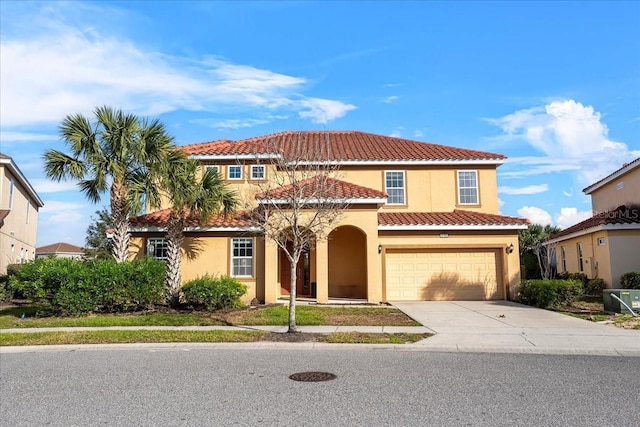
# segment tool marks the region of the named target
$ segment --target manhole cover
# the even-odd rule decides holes
[[[316,382],[332,380],[336,378],[335,374],[324,372],[299,372],[301,373],[296,373],[289,376],[289,378],[295,381],[310,382]]]

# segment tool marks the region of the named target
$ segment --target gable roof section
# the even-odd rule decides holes
[[[70,244],[62,242],[52,244],[36,248],[36,254],[43,254],[66,253],[83,253],[83,248]]]
[[[556,243],[566,239],[586,234],[603,229],[623,229],[625,228],[636,229],[640,228],[640,208],[628,208],[623,205],[614,210],[597,214],[585,220],[563,230],[551,236],[546,243]]]
[[[378,229],[388,231],[396,230],[400,231],[413,230],[456,230],[525,229],[529,223],[528,220],[519,218],[460,210],[457,209],[452,212],[415,212],[383,213],[378,213]]]
[[[587,187],[582,190],[585,194],[590,194],[600,188],[621,177],[635,169],[640,167],[640,158],[638,158],[627,164],[623,165],[623,167],[615,171],[609,175],[593,184]]]
[[[44,203],[31,185],[27,179],[22,173],[16,164],[11,157],[0,153],[0,164],[6,165],[11,172],[25,189],[38,208],[44,206]]]
[[[188,231],[200,230],[205,231],[229,231],[252,230],[251,223],[248,213],[242,212],[232,216],[225,216],[221,214],[212,217],[205,223],[201,223],[195,216],[188,221],[189,227]],[[160,231],[165,229],[172,209],[166,209],[146,214],[136,217],[130,219],[130,231]]]
[[[256,198],[261,204],[272,203],[283,204],[295,196],[302,199],[307,203],[314,203],[324,201],[343,201],[354,204],[365,203],[385,203],[387,199],[387,194],[377,190],[335,179],[321,175],[316,176],[297,183],[296,195],[293,185],[284,186],[256,196]]]
[[[344,164],[372,164],[395,163],[432,164],[461,163],[466,164],[501,164],[506,157],[502,155],[475,150],[458,148],[356,131],[315,131],[299,132],[290,131],[236,141],[222,140],[183,146],[179,148],[192,157],[204,160],[209,159],[248,159],[273,156],[277,156],[281,153],[286,157],[298,151],[306,152],[317,157],[308,159],[309,162],[317,161],[318,156],[324,161],[335,161]],[[301,143],[304,149],[298,150]]]

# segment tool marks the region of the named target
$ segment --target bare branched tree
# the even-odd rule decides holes
[[[316,134],[297,133],[278,137],[268,142],[266,147],[262,146],[256,154],[257,161],[266,167],[264,172],[269,174],[263,183],[258,185],[258,192],[256,196],[259,206],[253,210],[252,222],[264,235],[266,240],[275,243],[286,256],[290,265],[290,291],[288,332],[297,332],[296,311],[297,264],[304,252],[314,247],[316,243],[327,238],[348,206],[349,198],[345,193],[344,182],[338,180],[339,164],[331,160],[329,132],[321,137]]]

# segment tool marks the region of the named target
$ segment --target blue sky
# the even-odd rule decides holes
[[[0,1],[0,151],[13,157],[46,204],[39,214],[38,246],[61,241],[82,245],[92,212],[109,204],[106,194],[102,204],[90,205],[70,182],[54,183],[44,178],[41,157],[47,148],[66,149],[57,134],[57,126],[68,113],[91,114],[95,106],[104,104],[163,120],[178,144],[249,137],[287,130],[358,130],[505,154],[510,159],[497,170],[501,213],[566,227],[590,215],[590,200],[580,190],[640,155],[640,2],[503,2],[186,2],[18,2]]]

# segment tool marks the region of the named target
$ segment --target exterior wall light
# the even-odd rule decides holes
[[[381,254],[382,250],[382,246],[380,243],[378,246],[378,254]]]
[[[507,254],[511,254],[514,250],[514,246],[512,242],[510,245],[505,248]]]

